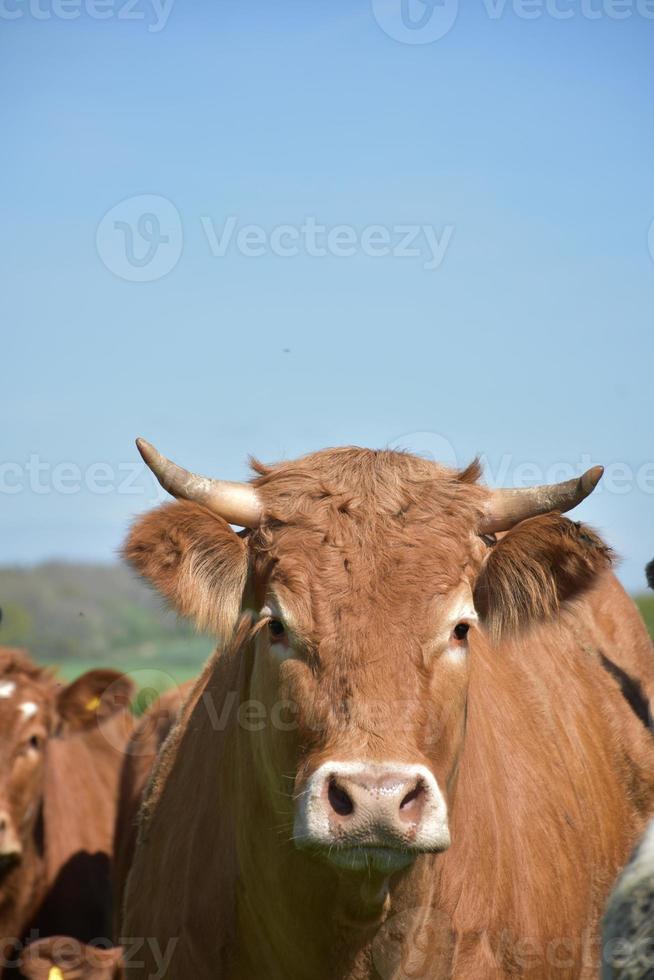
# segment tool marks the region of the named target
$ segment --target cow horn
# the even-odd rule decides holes
[[[553,511],[564,513],[575,507],[593,491],[604,473],[603,466],[595,466],[587,471],[580,477],[556,484],[520,489],[500,489],[492,491],[481,527],[482,533],[492,533],[509,529],[522,520]]]
[[[249,484],[206,478],[187,471],[162,455],[155,447],[142,438],[138,438],[135,443],[145,463],[152,471],[163,488],[174,497],[201,503],[210,510],[218,514],[229,523],[248,528],[256,527],[262,520],[262,506],[256,490]]]

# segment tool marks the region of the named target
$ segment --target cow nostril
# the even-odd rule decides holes
[[[409,813],[420,807],[424,801],[425,789],[422,780],[419,780],[413,788],[405,795],[400,804],[400,812]]]
[[[354,810],[354,805],[352,800],[348,793],[339,785],[333,777],[329,780],[328,791],[328,800],[334,812],[340,816],[348,816],[352,814]]]

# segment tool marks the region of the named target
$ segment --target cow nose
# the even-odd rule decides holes
[[[331,808],[330,821],[334,828],[339,827],[348,832],[355,831],[364,824],[374,825],[392,836],[407,837],[415,836],[425,810],[428,792],[422,775],[411,772],[377,772],[369,770],[363,770],[354,775],[334,773],[327,778],[327,804]]]
[[[369,868],[385,871],[408,866],[419,853],[445,850],[450,844],[447,805],[433,773],[424,765],[396,763],[339,761],[333,760],[322,763],[309,777],[297,800],[293,836],[296,847],[308,850],[338,867],[354,870]]]

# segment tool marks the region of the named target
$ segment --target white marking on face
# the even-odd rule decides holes
[[[468,654],[468,650],[466,645],[458,645],[449,645],[443,656],[443,661],[452,666],[460,666],[466,663]]]
[[[22,713],[26,719],[32,718],[38,711],[38,707],[35,702],[28,701],[23,703],[19,707],[19,709]]]
[[[16,688],[15,682],[10,681],[6,681],[0,684],[0,698],[7,699],[13,696],[15,692]]]

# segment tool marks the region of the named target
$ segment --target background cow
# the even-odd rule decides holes
[[[611,884],[654,807],[654,743],[646,723],[650,706],[638,711],[625,695],[624,674],[644,697],[653,662],[651,643],[635,608],[610,572],[611,552],[591,529],[560,516],[593,489],[600,472],[554,487],[491,492],[479,485],[476,465],[457,473],[405,454],[354,449],[329,450],[271,468],[259,466],[254,484],[240,485],[195,478],[141,443],[144,456],[168,491],[188,500],[167,505],[139,519],[126,545],[126,556],[178,609],[222,638],[150,781],[125,902],[124,934],[178,940],[167,976],[172,980],[255,977],[268,980],[422,976],[482,980],[489,977],[596,978],[599,961],[599,919]],[[229,522],[250,529],[237,536]]]
[[[177,719],[185,699],[193,686],[193,682],[188,682],[170,689],[161,695],[143,716],[136,727],[126,747],[121,773],[113,849],[113,867],[112,872],[114,915],[114,937],[118,936],[122,911],[122,903],[125,885],[134,854],[137,831],[137,817],[142,797],[157,755]]]
[[[132,691],[130,680],[114,671],[93,670],[66,687],[58,686],[49,671],[36,667],[22,651],[1,649],[0,654],[0,928],[3,956],[10,960],[13,944],[30,929],[41,935],[63,932],[83,940],[110,935],[110,860],[119,773],[125,745],[133,725],[128,707]]]
[[[603,961],[602,980],[650,980],[654,975],[654,822],[652,822],[625,869],[621,874],[610,897],[604,921],[603,936]]]

